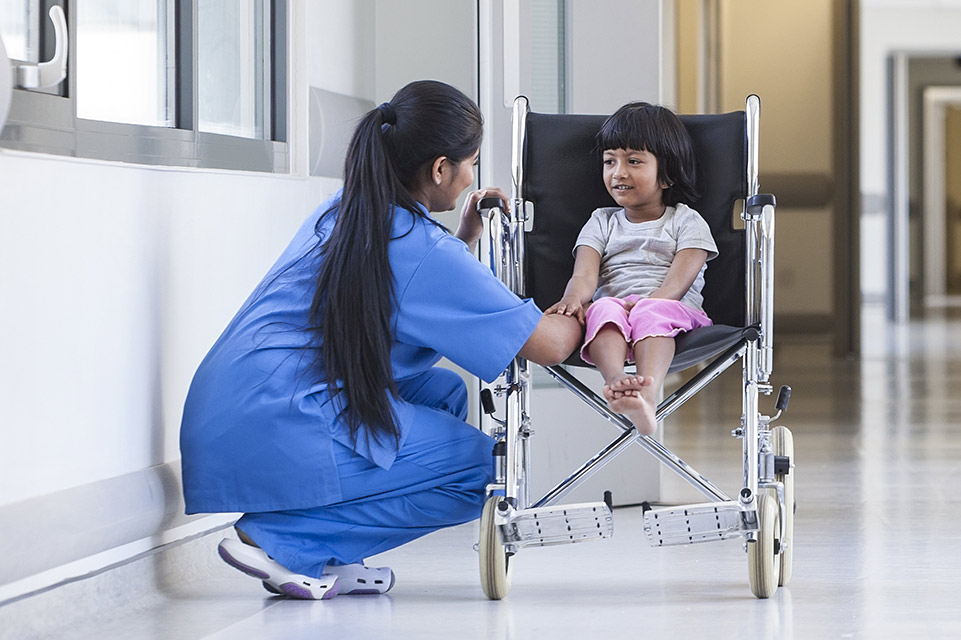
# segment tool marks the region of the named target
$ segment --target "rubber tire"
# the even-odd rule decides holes
[[[495,524],[495,516],[498,503],[503,499],[499,496],[492,496],[485,503],[480,520],[479,558],[481,583],[484,594],[491,600],[499,600],[505,597],[510,590],[512,582],[512,565],[510,558],[506,552],[498,530]]]
[[[771,597],[777,590],[779,579],[779,564],[777,551],[780,525],[778,501],[766,491],[758,496],[758,512],[759,528],[756,541],[749,541],[747,545],[749,572],[749,580],[752,593],[759,599],[765,599]]]
[[[784,518],[784,533],[781,546],[780,561],[779,586],[784,586],[788,584],[791,578],[793,570],[793,541],[795,500],[793,463],[794,459],[794,450],[793,433],[786,427],[777,425],[772,431],[772,444],[775,456],[785,456],[791,461],[792,467],[788,474],[775,474],[775,480],[783,483],[784,489],[784,508],[781,513],[781,517]]]

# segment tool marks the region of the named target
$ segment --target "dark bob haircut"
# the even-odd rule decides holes
[[[676,114],[664,107],[642,102],[632,102],[621,107],[605,121],[596,137],[598,151],[618,149],[646,150],[658,159],[658,180],[670,186],[663,191],[664,204],[671,206],[681,203],[689,204],[697,200],[698,194],[696,187],[696,164],[691,139],[686,129]]]

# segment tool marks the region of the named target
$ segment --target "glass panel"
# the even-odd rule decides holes
[[[257,139],[265,138],[265,124],[269,110],[267,106],[269,71],[267,27],[269,23],[265,13],[265,0],[198,0],[198,55],[199,129],[203,131]]]
[[[4,0],[0,5],[0,31],[7,54],[10,59],[28,62],[37,62],[39,46],[39,0]]]
[[[567,31],[566,0],[504,0],[504,38],[505,42],[504,103],[510,109],[516,96],[527,95],[532,110],[541,113],[564,113],[566,109],[566,37]]]
[[[85,0],[74,5],[78,17],[77,34],[77,114],[79,118],[158,126],[173,126],[173,120],[173,28],[173,0]]]
[[[566,105],[566,37],[566,21],[563,0],[530,0],[529,7],[530,15],[529,43],[530,53],[527,82],[527,91],[533,108],[542,113],[564,113]]]

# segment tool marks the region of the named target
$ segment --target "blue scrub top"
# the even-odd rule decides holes
[[[339,193],[309,216],[286,249],[205,357],[194,377],[185,404],[181,433],[183,480],[187,512],[255,512],[310,508],[340,501],[340,485],[333,454],[333,441],[353,446],[343,415],[343,394],[333,398],[314,366],[319,350],[305,330],[313,297],[317,266],[315,225],[322,214],[339,201]],[[389,257],[394,276],[397,301],[392,317],[391,362],[395,379],[400,380],[426,372],[443,356],[486,381],[493,381],[508,365],[532,333],[542,314],[531,300],[522,301],[471,254],[464,243],[429,221],[396,207]],[[397,454],[393,441],[381,443],[360,436],[354,450],[378,466],[389,470]],[[402,446],[412,426],[413,407],[401,399],[394,400]],[[323,239],[333,226],[334,215],[326,217],[319,232]]]

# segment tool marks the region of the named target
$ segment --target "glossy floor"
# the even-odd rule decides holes
[[[327,602],[302,602],[271,597],[255,582],[218,562],[210,538],[189,543],[210,548],[185,569],[169,552],[152,567],[154,589],[120,607],[102,606],[47,633],[58,638],[292,639],[297,638],[744,638],[961,638],[961,321],[942,316],[895,329],[868,322],[864,358],[848,361],[831,358],[827,345],[790,343],[779,346],[774,383],[793,386],[792,405],[781,421],[795,432],[797,508],[794,577],[767,601],[753,599],[748,586],[746,556],[739,541],[659,548],[647,546],[639,507],[615,510],[615,536],[608,541],[523,551],[516,557],[512,591],[504,601],[486,601],[478,585],[475,523],[444,531],[374,559],[395,569],[399,582],[388,596],[339,597]],[[735,492],[740,480],[740,443],[728,435],[739,414],[739,373],[730,371],[669,420],[664,442],[725,490]],[[669,500],[703,502],[686,484],[673,477],[665,480]]]

